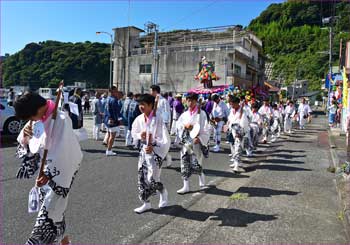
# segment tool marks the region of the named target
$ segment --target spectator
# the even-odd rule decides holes
[[[86,114],[90,112],[90,107],[89,96],[90,95],[86,94],[83,96],[84,106],[84,113]]]
[[[133,98],[129,106],[128,121],[127,125],[126,144],[128,146],[134,145],[136,146],[138,142],[134,142],[134,138],[133,140],[131,136],[132,125],[136,117],[141,114],[141,112],[139,108],[139,105],[138,100],[140,96],[140,94],[136,94]]]
[[[70,98],[69,96],[69,101],[75,104],[77,104],[78,108],[78,111],[79,115],[75,115],[74,113],[70,113],[72,121],[73,129],[78,129],[83,127],[83,112],[82,107],[81,92],[81,88],[75,88],[74,93]]]
[[[120,109],[118,101],[118,93],[117,87],[113,86],[110,91],[110,97],[108,97],[106,104],[104,122],[107,128],[107,145],[106,156],[112,156],[116,155],[116,153],[112,151],[112,148],[116,134],[118,130],[119,123]]]
[[[93,133],[93,137],[95,140],[99,140],[99,134],[102,122],[103,114],[104,111],[102,106],[101,99],[101,94],[98,92],[95,93],[95,98],[92,103],[92,110],[94,122]]]
[[[14,93],[13,88],[10,88],[9,93],[8,91],[7,103],[9,106],[13,106],[13,105],[15,98],[15,91]]]

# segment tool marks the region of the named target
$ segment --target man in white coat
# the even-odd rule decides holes
[[[307,104],[305,98],[302,98],[302,102],[299,106],[298,109],[299,127],[301,129],[305,129],[305,125],[307,121],[307,119],[310,115],[312,111],[308,103]]]
[[[293,101],[289,101],[288,104],[285,109],[285,113],[284,128],[284,132],[287,133],[291,134],[292,132],[292,127],[293,119],[295,115],[296,110],[295,109]]]
[[[139,107],[142,114],[137,117],[133,122],[131,132],[132,138],[141,142],[141,147],[138,162],[138,182],[139,198],[143,204],[138,208],[134,209],[134,212],[138,213],[142,213],[152,208],[149,200],[151,196],[159,192],[160,196],[159,205],[159,209],[167,206],[168,193],[160,179],[162,162],[170,148],[170,137],[164,124],[160,113],[154,111],[155,98],[147,93],[139,97]]]
[[[263,122],[263,143],[267,143],[268,138],[269,134],[271,121],[273,113],[272,109],[270,105],[269,98],[264,99],[264,103],[261,107],[258,112],[262,116]]]
[[[216,144],[212,149],[215,152],[219,152],[220,150],[221,136],[221,132],[229,111],[227,105],[221,99],[217,94],[211,95],[214,102],[214,104],[213,109],[211,113],[211,121],[214,128],[214,140]]]
[[[167,129],[168,129],[171,121],[171,112],[170,105],[167,99],[166,99],[160,94],[161,90],[159,86],[157,85],[151,85],[150,88],[150,92],[152,96],[156,97],[158,96],[159,98],[157,106],[157,111],[159,116],[160,115]],[[171,166],[172,162],[172,158],[169,152],[166,155],[166,167],[167,167]]]
[[[181,140],[182,148],[180,153],[181,157],[181,173],[183,180],[183,187],[176,192],[180,194],[184,194],[190,191],[189,183],[189,179],[192,174],[199,174],[199,184],[200,188],[205,187],[205,179],[203,171],[203,157],[208,157],[208,144],[210,135],[208,122],[206,114],[200,107],[197,102],[198,98],[198,94],[191,93],[186,97],[188,108],[188,110],[181,115],[177,122],[177,127],[178,131],[181,136]]]
[[[39,168],[40,163],[44,153],[44,149],[48,150],[43,173],[39,173],[35,184],[39,188],[40,198],[40,209],[32,232],[26,244],[51,244],[55,243],[68,244],[68,238],[64,237],[66,225],[65,220],[65,213],[68,202],[69,193],[75,177],[79,169],[83,156],[78,140],[72,129],[72,122],[68,115],[64,112],[58,111],[52,129],[50,129],[53,122],[52,116],[55,109],[55,103],[50,100],[46,101],[43,97],[35,93],[27,92],[18,99],[14,105],[17,117],[24,120],[29,120],[18,136],[19,146],[17,150],[17,156],[22,159],[22,164],[17,174],[17,178],[31,178]]]

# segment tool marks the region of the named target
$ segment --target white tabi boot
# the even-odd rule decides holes
[[[134,212],[138,213],[139,214],[140,214],[146,211],[151,209],[152,207],[151,208],[151,203],[149,202],[144,202],[144,204],[138,208],[134,209]]]
[[[183,180],[183,184],[184,184],[182,188],[178,190],[177,191],[178,194],[184,194],[189,192],[190,190],[189,185],[189,181],[187,180]]]
[[[168,206],[168,193],[166,189],[164,188],[162,192],[158,192],[160,193],[159,208],[163,208],[167,206]]]
[[[252,151],[248,149],[246,149],[246,154],[248,157],[252,156]]]
[[[167,154],[166,157],[166,167],[171,167],[172,163],[172,156],[169,154]]]
[[[200,189],[202,189],[206,187],[205,178],[205,176],[203,172],[200,176],[199,174],[199,185]]]
[[[230,165],[231,168],[233,168],[233,171],[238,172],[239,170],[239,162],[236,160],[234,160],[233,164]]]

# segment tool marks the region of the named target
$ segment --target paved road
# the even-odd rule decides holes
[[[132,210],[140,205],[137,195],[137,152],[130,150],[123,146],[122,139],[117,139],[118,145],[115,149],[119,156],[106,158],[105,149],[100,142],[89,140],[81,144],[84,152],[84,160],[72,190],[66,216],[68,234],[72,236],[73,242],[84,244],[98,243],[102,244],[133,243],[144,240],[157,230],[167,224],[171,225],[173,218],[180,217],[190,221],[205,222],[210,215],[204,215],[199,211],[189,213],[185,210],[200,201],[204,201],[206,196],[228,197],[233,191],[212,188],[204,193],[195,192],[182,196],[176,194],[176,190],[181,187],[182,183],[179,172],[179,151],[172,151],[174,162],[173,167],[162,169],[162,179],[169,192],[169,197],[172,207],[165,213],[155,210],[139,215]],[[205,172],[208,177],[207,181],[215,185],[230,179],[236,188],[247,186],[245,192],[257,190],[256,197],[265,188],[270,196],[274,195],[272,190],[290,190],[285,198],[280,200],[280,204],[291,203],[295,194],[305,202],[299,205],[309,205],[308,198],[313,198],[315,194],[322,195],[318,188],[323,186],[323,182],[312,184],[310,176],[317,180],[317,175],[324,174],[325,161],[318,161],[318,156],[326,157],[327,146],[320,150],[321,155],[317,155],[319,150],[316,145],[318,132],[317,128],[296,134],[285,142],[276,142],[271,148],[261,147],[256,157],[245,163],[252,165],[264,163],[262,166],[252,167],[250,172],[239,175],[233,174],[228,167],[228,145],[225,146],[225,151],[217,154],[211,154],[205,163]],[[4,203],[2,212],[3,222],[3,243],[24,243],[30,232],[36,216],[27,214],[27,195],[35,180],[18,180],[14,178],[19,163],[13,156],[15,147],[2,148],[0,153],[3,158],[3,165],[1,173],[2,192]],[[223,242],[218,237],[210,239],[215,233],[208,232],[208,236],[198,236],[196,242]],[[270,198],[265,201],[257,198],[252,201],[261,208],[267,208],[271,203]],[[331,196],[330,208],[334,209],[336,204],[336,197],[335,190],[327,190],[325,194]],[[192,189],[196,190],[198,186],[198,176],[193,176],[191,183]],[[158,197],[152,197],[152,206],[157,207]],[[244,241],[254,241],[247,238],[241,241],[238,233],[236,243]],[[344,233],[340,231],[339,239],[333,240],[342,242]],[[265,223],[255,222],[255,231],[259,231],[259,225]],[[257,179],[253,176],[260,176],[263,169],[267,175]],[[292,209],[284,215],[288,217],[293,216]],[[302,228],[317,228],[305,223]],[[302,220],[295,219],[293,225],[297,226]],[[268,186],[272,179],[277,186]],[[175,240],[162,240],[167,243],[175,243]],[[274,214],[283,212],[283,210],[274,210]],[[310,216],[317,215],[317,208]],[[338,224],[335,228],[339,230],[342,226]],[[314,145],[311,150],[307,150],[310,145]],[[244,233],[251,237],[253,233]],[[216,232],[221,232],[219,225]],[[266,183],[260,179],[265,178]],[[150,238],[151,242],[157,240]],[[310,191],[306,191],[310,185]],[[277,219],[283,223],[283,219]]]
[[[72,189],[66,216],[68,234],[72,234],[74,241],[81,243],[118,243],[132,239],[133,235],[137,229],[144,229],[150,220],[156,220],[160,215],[151,211],[142,215],[134,214],[133,209],[141,205],[137,195],[137,159],[138,153],[123,146],[122,140],[120,137],[114,150],[119,154],[115,157],[105,157],[105,148],[101,143],[90,140],[81,143],[84,154],[84,158],[80,171]],[[3,162],[1,183],[4,200],[3,217],[4,243],[24,243],[31,231],[35,216],[27,213],[27,203],[28,193],[35,180],[18,180],[14,179],[19,163],[14,157],[15,147],[2,148],[0,153],[3,157]],[[162,180],[168,190],[171,203],[185,206],[196,199],[196,192],[186,195],[176,195],[176,190],[182,187],[182,182],[179,171],[180,171],[179,154],[178,150],[172,150],[173,166],[162,170]],[[226,145],[225,150],[217,154],[211,154],[204,164],[208,182],[221,178],[234,178],[238,180],[249,177],[243,174],[238,176],[230,172],[228,160],[228,146]],[[198,190],[198,177],[194,175],[190,182],[193,190]],[[152,197],[152,207],[157,207],[159,197]]]

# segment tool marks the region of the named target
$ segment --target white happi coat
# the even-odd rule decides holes
[[[261,116],[267,116],[269,119],[273,114],[273,112],[271,107],[269,106],[267,106],[263,105],[258,111]]]
[[[305,125],[306,121],[306,118],[305,120],[304,115],[307,115],[312,112],[311,108],[310,108],[309,104],[300,104],[298,108],[298,111],[299,123],[301,127]]]
[[[241,117],[241,106],[237,111],[233,109],[230,110],[230,113],[228,117],[228,124],[230,129],[233,124],[239,124],[241,128],[242,128],[244,132],[248,132],[249,130],[249,122],[248,120],[246,111],[243,108],[242,115]]]
[[[271,127],[271,131],[274,132],[278,129],[279,124],[278,120],[283,120],[281,119],[282,117],[281,112],[277,109],[278,110],[273,110],[273,125]]]
[[[221,100],[220,101],[217,105],[217,103],[214,103],[213,109],[211,113],[214,118],[223,118],[227,116],[228,114],[228,108],[226,104]]]
[[[287,115],[291,117],[291,118],[294,117],[295,113],[295,108],[293,105],[292,107],[288,105],[287,107],[286,105],[285,112],[286,117]]]
[[[157,144],[153,148],[154,152],[163,159],[164,159],[169,150],[171,141],[169,134],[164,123],[163,124],[163,119],[160,114],[157,108],[157,116],[151,119],[152,121],[150,125],[146,124],[145,115],[143,114],[140,115],[133,121],[131,133],[134,140],[141,140],[141,132],[149,131],[152,135],[152,143]],[[147,144],[142,147],[147,147]]]
[[[47,161],[45,165],[44,172],[46,172],[53,176],[52,179],[57,185],[65,188],[69,188],[71,184],[74,173],[78,170],[83,157],[81,149],[77,136],[73,132],[71,119],[69,117],[66,113],[58,111],[57,116],[50,139],[48,141],[48,150]],[[44,146],[51,122],[51,114],[44,123],[45,130],[45,134],[42,138],[41,142],[41,146],[38,153],[43,157]],[[24,132],[23,128],[17,139],[20,144],[24,147],[26,146],[26,139],[24,139]]]
[[[292,129],[292,122],[294,115],[295,117],[296,110],[295,112],[295,108],[293,105],[292,107],[288,105],[287,107],[286,105],[285,112],[284,129],[286,131],[288,131]]]
[[[257,123],[259,126],[260,128],[262,124],[263,123],[262,118],[259,112],[252,112],[252,121],[250,122],[255,123]]]
[[[253,117],[253,113],[252,110],[250,106],[244,103],[244,107],[243,107],[249,121],[250,122],[251,122]]]
[[[157,106],[157,114],[162,117],[164,123],[168,124],[169,123],[170,123],[171,118],[171,114],[170,105],[167,99],[166,100],[163,96],[159,95],[159,98]]]
[[[193,125],[199,122],[200,124],[200,131],[198,137],[202,145],[207,145],[209,141],[210,135],[209,126],[206,114],[202,109],[200,112],[200,114],[198,113],[193,114],[195,115],[191,115],[189,110],[187,110],[180,116],[177,122],[177,129],[180,136],[182,135],[185,128],[185,125],[189,124]]]

